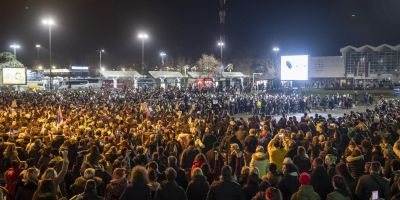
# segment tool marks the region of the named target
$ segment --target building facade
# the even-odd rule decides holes
[[[345,69],[346,76],[356,79],[369,80],[377,80],[395,82],[397,83],[399,80],[400,62],[400,45],[395,46],[385,44],[375,47],[369,45],[365,45],[361,47],[357,48],[352,46],[347,46],[341,49],[340,49],[344,61]]]

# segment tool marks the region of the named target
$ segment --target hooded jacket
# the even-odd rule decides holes
[[[291,200],[320,200],[320,198],[318,194],[316,193],[311,185],[304,185],[300,186],[298,191],[291,196]]]
[[[257,152],[252,155],[252,158],[250,164],[250,168],[254,168],[257,167],[259,171],[259,173],[258,175],[260,179],[267,173],[267,169],[269,168],[269,162],[267,154],[262,152]]]
[[[206,180],[206,177],[205,177],[201,175],[197,175],[193,177],[193,178],[190,182],[186,191],[187,196],[188,200],[204,200],[206,199],[209,188],[209,184]]]
[[[280,170],[281,170],[286,153],[287,155],[287,150],[283,148],[275,147],[274,144],[276,139],[272,139],[268,145],[268,147],[269,159],[270,163],[274,163],[277,165],[277,169]]]

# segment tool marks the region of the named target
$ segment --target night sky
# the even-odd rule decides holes
[[[0,51],[9,51],[9,45],[15,41],[23,47],[16,53],[25,65],[30,66],[36,57],[35,43],[39,43],[47,49],[48,43],[47,28],[41,25],[41,19],[46,16],[53,16],[57,23],[53,30],[53,61],[58,65],[96,65],[98,61],[97,49],[104,48],[107,52],[103,57],[104,65],[108,66],[140,64],[141,54],[140,41],[135,37],[140,30],[146,30],[151,38],[146,44],[146,61],[154,64],[160,60],[158,55],[161,50],[167,52],[169,58],[187,58],[195,62],[203,52],[219,55],[216,43],[219,38],[218,12],[219,8],[218,0],[0,0]],[[340,55],[339,49],[347,45],[361,46],[365,44],[376,45],[387,43],[393,45],[400,44],[400,1],[396,0],[233,0],[227,0],[225,32],[226,42],[225,56],[226,60],[245,57],[266,57],[271,54],[271,48],[275,45],[279,46],[284,54],[309,54],[313,56]],[[42,61],[46,59],[47,52],[42,48],[41,53]]]

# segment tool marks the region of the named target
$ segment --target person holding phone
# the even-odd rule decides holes
[[[360,199],[369,199],[374,195],[378,194],[379,198],[383,198],[387,200],[391,199],[391,191],[389,185],[389,180],[388,180],[380,175],[381,168],[381,164],[376,161],[371,163],[370,172],[370,174],[364,175],[360,177],[357,184],[355,194],[356,192],[356,196]]]

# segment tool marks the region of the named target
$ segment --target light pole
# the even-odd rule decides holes
[[[280,73],[277,73],[281,71],[279,70],[278,72],[278,69],[280,69],[278,65],[279,60],[278,59],[278,54],[280,50],[280,48],[278,47],[273,47],[272,50],[275,54],[275,60],[274,58],[275,68],[275,72],[276,72],[275,74],[278,78],[280,75]],[[275,85],[273,81],[272,83]]]
[[[142,43],[142,62],[141,64],[142,72],[143,74],[145,70],[144,67],[145,69],[144,58],[144,47],[145,39],[146,41],[149,37],[150,36],[146,33],[144,32],[140,32],[142,33],[139,33],[137,37],[139,38],[137,39],[140,39]]]
[[[167,54],[164,52],[160,52],[161,59],[162,63],[162,66],[164,66],[164,58]]]
[[[16,50],[20,48],[20,45],[13,43],[15,44],[10,45],[10,48],[14,49],[13,50],[13,54],[14,52],[15,59],[17,59],[17,54],[16,53],[17,51]]]
[[[102,53],[106,52],[105,51],[104,49],[101,49],[97,52],[99,52],[99,70],[102,71]]]
[[[40,61],[40,51],[41,45],[40,44],[36,44],[35,46],[37,53],[36,51],[37,55],[37,60]]]
[[[46,26],[48,26],[49,45],[49,76],[50,82],[49,87],[50,85],[50,91],[52,88],[52,55],[52,33],[51,35],[52,26],[56,24],[55,23],[54,19],[50,18],[46,18],[42,20],[42,24]]]
[[[277,55],[280,50],[280,48],[278,47],[273,47],[272,50],[275,54],[276,57]]]
[[[223,49],[224,45],[225,45],[223,41],[219,41],[217,44],[220,48],[220,52],[221,66],[223,66]]]

